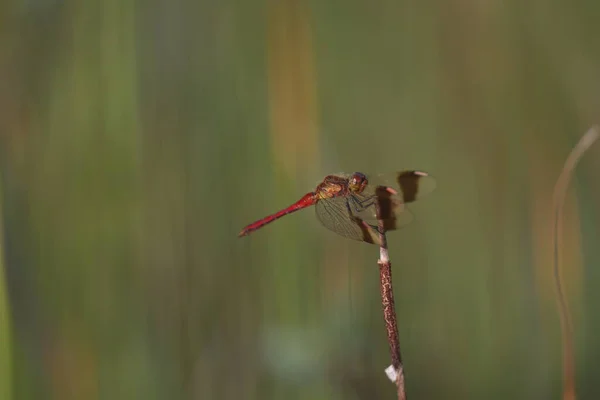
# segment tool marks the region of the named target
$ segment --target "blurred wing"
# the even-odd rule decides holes
[[[375,188],[375,194],[370,196],[358,195],[351,196],[350,201],[350,207],[354,215],[358,218],[372,225],[377,225],[379,220],[383,221],[385,231],[397,230],[409,224],[414,220],[414,216],[406,207],[402,200],[399,196],[388,191],[387,187],[379,186]],[[375,205],[379,202],[379,208]]]
[[[425,172],[414,170],[399,171],[390,177],[378,176],[373,177],[373,182],[360,194],[355,194],[351,196],[350,204],[356,216],[367,222],[382,220],[386,231],[399,229],[407,225],[414,220],[414,215],[406,208],[406,204],[419,200],[434,190],[436,185],[435,179]],[[379,211],[376,206],[377,201],[379,205]]]
[[[420,199],[434,190],[436,185],[435,179],[433,179],[427,172],[412,170],[405,171],[401,171],[396,174],[395,180],[396,186],[392,188],[399,190],[398,194],[402,199],[403,203],[409,203]]]
[[[379,236],[376,225],[372,225],[367,223],[355,214],[350,208],[346,197],[340,197],[342,196],[319,200],[315,208],[316,215],[323,226],[332,231],[344,237],[372,244],[380,245]]]

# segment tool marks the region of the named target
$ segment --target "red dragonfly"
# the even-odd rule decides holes
[[[313,193],[309,192],[295,203],[276,213],[263,218],[243,228],[238,237],[245,236],[282,217],[294,212],[314,205],[318,219],[328,229],[348,238],[373,244],[380,244],[378,221],[382,221],[385,231],[396,230],[412,221],[412,214],[403,206],[416,200],[433,189],[436,183],[426,172],[411,170],[396,173],[393,180],[397,187],[383,185],[371,184],[365,174],[359,172],[326,176]]]

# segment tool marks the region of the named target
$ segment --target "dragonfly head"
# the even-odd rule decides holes
[[[358,172],[354,172],[349,179],[348,185],[348,189],[352,192],[357,193],[361,193],[364,189],[367,184],[368,184],[368,180],[366,176],[362,173]]]

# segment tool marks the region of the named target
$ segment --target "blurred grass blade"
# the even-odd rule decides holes
[[[598,128],[595,126],[585,133],[568,157],[561,173],[555,185],[553,197],[554,223],[553,222],[554,231],[553,238],[554,260],[553,272],[554,276],[556,290],[558,309],[560,318],[562,338],[563,366],[563,400],[572,400],[576,399],[573,339],[573,329],[571,316],[569,310],[567,297],[564,291],[564,285],[562,282],[561,270],[562,226],[564,199],[565,200],[567,189],[574,170],[577,164],[585,152],[598,138],[600,134]]]
[[[8,296],[5,275],[4,251],[3,246],[4,242],[3,237],[3,220],[0,214],[0,305],[0,338],[2,338],[0,341],[0,399],[11,399],[12,395],[11,348],[11,321],[8,300]]]

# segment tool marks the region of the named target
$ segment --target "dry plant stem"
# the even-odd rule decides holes
[[[393,292],[391,270],[391,265],[387,245],[387,240],[383,227],[383,223],[381,220],[379,226],[381,246],[380,247],[380,257],[378,261],[380,272],[380,287],[384,317],[393,366],[396,373],[396,381],[398,400],[406,400],[404,380],[404,373],[400,349],[394,299]]]
[[[568,186],[574,170],[578,162],[589,147],[600,137],[599,127],[595,126],[585,133],[568,157],[554,188],[553,201],[554,222],[553,227],[553,241],[554,261],[553,270],[557,299],[558,310],[560,318],[562,339],[563,367],[563,400],[572,400],[576,399],[575,382],[575,375],[573,341],[573,327],[561,274],[562,256],[561,250],[562,246],[562,226],[564,202]]]

